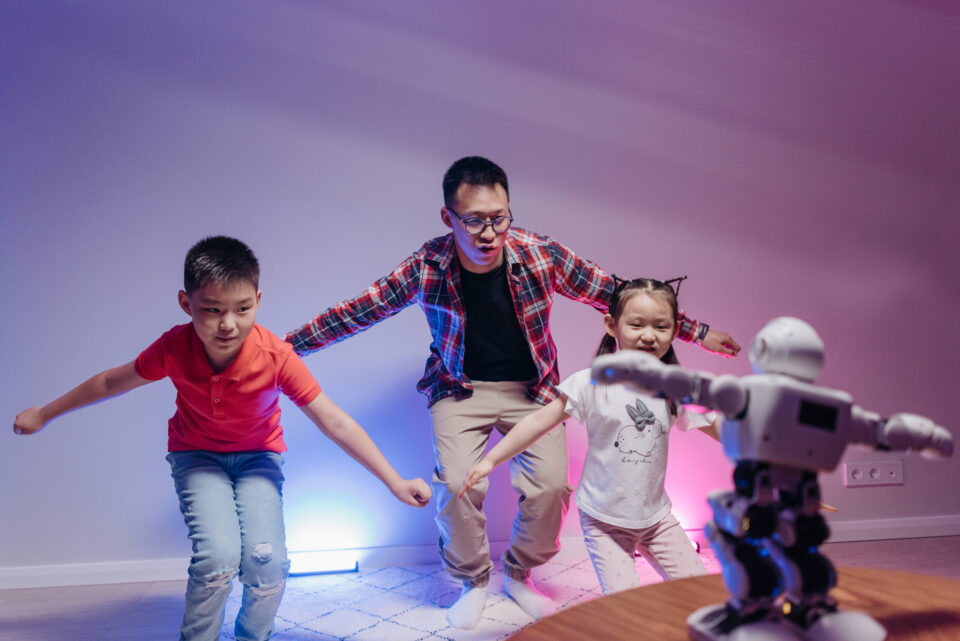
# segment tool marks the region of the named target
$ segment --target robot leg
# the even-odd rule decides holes
[[[794,534],[794,545],[782,551],[800,574],[799,584],[786,591],[782,609],[784,618],[803,630],[803,638],[809,641],[882,641],[887,637],[884,628],[869,616],[860,612],[838,611],[836,601],[828,593],[837,583],[836,571],[831,561],[816,549],[828,537],[829,529],[821,514],[799,514],[793,520],[791,529]],[[781,523],[789,519],[782,518]]]
[[[808,628],[820,615],[837,611],[836,601],[828,594],[836,584],[836,571],[829,559],[820,553],[818,548],[829,536],[829,527],[819,510],[820,492],[815,471],[804,470],[794,486],[780,488],[781,511],[778,515],[778,526],[776,538],[781,546],[778,561],[779,565],[795,578],[785,582],[783,613],[788,620],[804,629]]]
[[[724,641],[757,639],[784,640],[794,641],[799,638],[791,632],[769,623],[768,619],[780,615],[776,601],[782,590],[780,578],[776,565],[761,544],[763,537],[768,537],[776,530],[776,511],[772,505],[756,505],[752,497],[747,497],[737,492],[712,492],[708,499],[714,513],[714,520],[706,524],[705,533],[721,565],[724,582],[731,596],[726,604],[701,608],[687,619],[692,638],[702,641]]]
[[[784,548],[785,554],[799,570],[801,575],[799,590],[791,590],[786,595],[786,601],[790,606],[791,612],[785,614],[799,625],[806,628],[819,613],[836,611],[835,601],[829,596],[829,592],[836,584],[836,571],[831,561],[818,551],[818,546],[824,542],[830,533],[824,518],[819,514],[810,515],[800,514],[791,516],[794,538],[793,545]]]
[[[802,637],[778,620],[779,610],[775,602],[781,589],[777,568],[763,549],[721,530],[714,521],[706,525],[705,532],[721,566],[724,582],[731,595],[727,603],[708,606],[695,611],[687,620],[690,636],[696,641],[800,641]]]

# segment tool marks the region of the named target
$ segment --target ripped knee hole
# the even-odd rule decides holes
[[[285,581],[280,581],[273,584],[257,586],[247,586],[251,593],[260,598],[273,596],[283,591],[285,585]]]
[[[209,574],[204,577],[204,587],[212,589],[219,589],[229,586],[233,579],[238,573],[234,570],[228,570],[226,571],[220,571]]]
[[[255,546],[253,552],[253,559],[260,564],[266,564],[272,559],[273,553],[273,548],[271,543],[260,543]]]

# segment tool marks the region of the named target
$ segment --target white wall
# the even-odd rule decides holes
[[[162,3],[40,1],[0,5],[0,262],[6,302],[0,321],[0,411],[9,426],[0,436],[0,575],[24,577],[36,567],[185,558],[190,552],[163,456],[174,391],[166,381],[60,419],[34,438],[15,437],[8,428],[18,410],[49,400],[101,369],[129,361],[164,330],[186,319],[175,304],[185,249],[204,235],[225,233],[248,241],[263,263],[261,323],[279,335],[380,277],[429,237],[440,235],[441,175],[458,156],[481,153],[505,166],[518,225],[551,235],[623,276],[690,276],[680,295],[687,312],[733,334],[744,347],[767,319],[789,313],[814,323],[828,347],[821,383],[850,391],[861,405],[884,413],[920,411],[954,430],[960,307],[957,206],[959,193],[960,14],[947,3],[873,2],[764,3],[656,2],[393,3],[387,1],[291,2],[211,2],[186,8]],[[287,405],[287,523],[291,548],[433,546],[432,507],[419,512],[401,505]],[[356,338],[306,359],[329,395],[360,420],[403,474],[429,477],[433,467],[428,412],[414,388],[427,354],[428,336],[422,314],[413,308]],[[848,459],[904,458],[904,486],[846,490],[835,473],[823,476],[825,500],[841,508],[833,523],[849,536],[960,532],[960,466],[851,450]],[[729,483],[730,467],[704,437],[676,434],[669,488],[685,526],[699,528],[707,517],[704,493]],[[587,365],[601,331],[600,316],[589,308],[560,299],[553,320],[563,374]],[[499,471],[487,505],[491,539],[505,540],[515,508],[505,474]],[[693,367],[746,375],[747,358],[725,361],[682,344],[679,357]],[[579,476],[585,439],[579,426],[570,426],[572,480]],[[574,517],[563,532],[578,534]]]

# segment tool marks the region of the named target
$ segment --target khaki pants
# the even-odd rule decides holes
[[[702,575],[707,572],[692,543],[673,514],[669,513],[659,522],[647,528],[639,529],[624,528],[599,521],[579,509],[581,525],[587,549],[597,574],[604,596],[641,585],[634,556],[636,551],[666,580]]]
[[[473,486],[462,499],[457,498],[457,493],[468,471],[481,460],[493,428],[504,434],[525,416],[541,406],[525,396],[526,382],[475,382],[472,397],[459,400],[450,397],[440,400],[431,407],[436,463],[433,479],[433,490],[438,512],[436,518],[440,534],[439,551],[443,565],[453,577],[472,587],[486,585],[493,567],[485,528],[486,520],[482,507],[488,485],[487,478]],[[504,573],[521,580],[530,574],[530,569],[546,562],[559,551],[559,534],[569,503],[571,491],[567,481],[567,453],[564,427],[560,426],[544,436],[527,450],[510,461],[511,484],[519,494],[519,511],[513,525],[509,547],[503,556]]]

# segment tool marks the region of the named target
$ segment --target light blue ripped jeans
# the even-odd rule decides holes
[[[185,612],[179,641],[215,641],[220,638],[226,600],[232,587],[232,579],[238,574],[243,587],[242,605],[235,623],[235,636],[238,641],[266,641],[273,632],[274,618],[282,597],[289,566],[285,544],[281,491],[283,480],[281,455],[273,452],[220,453],[207,451],[170,452],[167,457],[193,549],[186,592]]]

